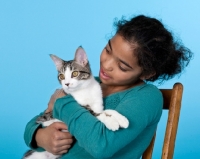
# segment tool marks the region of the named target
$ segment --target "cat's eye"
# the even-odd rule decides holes
[[[78,75],[78,71],[73,71],[72,73],[72,77],[77,77]]]
[[[64,80],[65,79],[65,75],[63,74],[59,74],[59,80]]]

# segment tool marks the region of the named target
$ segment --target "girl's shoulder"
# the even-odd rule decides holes
[[[124,98],[137,98],[142,99],[146,98],[147,100],[147,98],[152,99],[161,99],[162,101],[162,95],[161,91],[155,86],[156,85],[150,84],[145,83],[143,84],[142,85],[131,88],[119,93],[121,99]]]

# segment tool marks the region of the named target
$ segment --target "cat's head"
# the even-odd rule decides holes
[[[50,56],[54,62],[56,66],[58,73],[58,79],[61,84],[63,88],[66,93],[69,93],[74,90],[80,89],[84,82],[84,80],[87,80],[91,75],[91,71],[87,57],[86,53],[82,47],[78,47],[75,53],[75,55],[74,60],[66,61],[56,56],[51,54]]]

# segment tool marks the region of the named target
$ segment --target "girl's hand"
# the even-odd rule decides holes
[[[73,142],[73,138],[69,132],[63,132],[60,130],[66,130],[67,128],[67,127],[64,123],[60,122],[56,122],[45,128],[40,128],[36,133],[35,139],[38,147],[41,147],[55,155],[62,155],[63,153],[67,153]]]
[[[64,89],[56,89],[56,90],[53,95],[52,95],[48,104],[48,108],[46,109],[45,113],[48,113],[52,111],[53,109],[54,104],[56,100],[57,99],[67,95],[65,93],[63,90]]]

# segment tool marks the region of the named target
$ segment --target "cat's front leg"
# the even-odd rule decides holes
[[[99,114],[103,112],[104,105],[103,107],[102,103],[100,103],[96,102],[96,103],[86,106],[86,108],[92,110],[94,113]]]
[[[118,124],[117,120],[114,120],[116,119],[110,116],[107,116],[107,114],[103,112],[97,116],[97,119],[101,121],[109,130],[115,131],[119,129],[120,127],[119,122]]]
[[[118,122],[120,127],[123,128],[128,128],[129,124],[129,122],[127,118],[115,110],[107,109],[108,110],[104,110],[104,113],[108,116],[112,117],[114,119]]]
[[[114,110],[105,110],[98,116],[97,117],[101,122],[105,124],[107,128],[113,131],[115,131],[119,129],[120,127],[123,128],[127,128],[129,126],[129,122],[127,118],[116,111]]]

